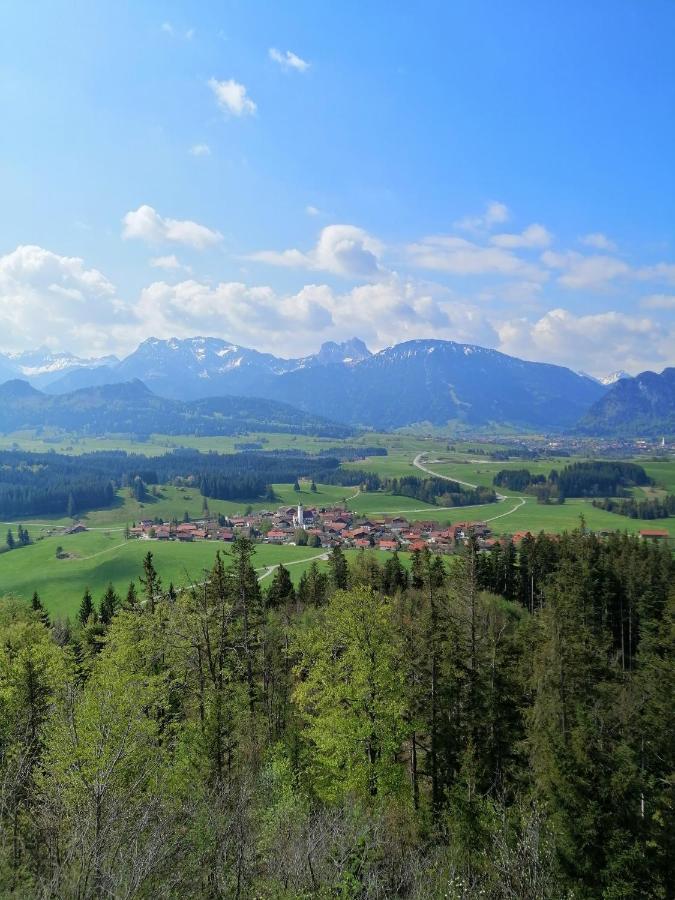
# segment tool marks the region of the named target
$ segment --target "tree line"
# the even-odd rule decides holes
[[[457,482],[438,477],[423,478],[409,475],[396,478],[386,479],[381,482],[382,487],[394,494],[408,497],[432,504],[444,506],[466,506],[494,502],[498,499],[493,489],[480,486],[471,488],[461,485]]]
[[[564,502],[566,497],[580,498],[629,497],[628,487],[653,485],[653,480],[647,474],[643,467],[637,464],[623,461],[587,461],[573,463],[564,467],[561,471],[553,468],[547,476],[540,473],[532,474],[527,468],[517,469],[504,469],[497,472],[493,479],[493,485],[515,491],[533,494],[541,502]]]
[[[447,563],[426,550],[413,554],[409,570],[396,554],[383,558],[364,551],[350,560],[336,547],[325,570],[311,566],[296,588],[284,566],[261,583],[256,576],[253,544],[240,538],[227,557],[217,554],[212,568],[181,591],[165,585],[148,552],[140,578],[120,597],[111,587],[99,601],[85,591],[77,622],[51,621],[40,597],[27,604],[7,598],[0,606],[0,886],[3,896],[222,898],[568,898],[671,897],[675,877],[673,813],[674,571],[672,554],[621,534],[602,542],[581,529],[554,541],[541,536],[487,555],[473,544]]]
[[[593,506],[604,510],[635,519],[643,519],[647,520],[665,518],[675,516],[675,495],[669,494],[662,498],[658,497],[639,499],[634,497],[617,499],[613,498],[605,498],[601,500],[593,500]]]

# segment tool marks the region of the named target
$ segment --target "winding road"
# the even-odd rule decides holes
[[[430,469],[421,462],[422,458],[427,454],[418,453],[413,460],[413,465],[417,468],[435,477],[450,481],[472,488],[478,488],[477,484],[468,482],[436,472]],[[485,519],[484,522],[490,522],[504,517],[510,515],[526,503],[526,498],[522,497],[509,497],[505,495],[497,493],[497,498],[499,502],[504,502],[510,499],[517,499],[519,502],[511,509],[505,512]]]

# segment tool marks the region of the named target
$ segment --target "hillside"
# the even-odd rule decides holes
[[[571,427],[607,389],[595,380],[560,366],[528,362],[482,347],[437,340],[408,341],[372,355],[363,342],[355,338],[341,344],[325,343],[317,354],[298,359],[284,359],[212,338],[196,338],[181,340],[146,340],[136,351],[114,367],[80,368],[49,387],[52,392],[138,378],[162,396],[185,400],[223,395],[254,396],[291,404],[312,414],[371,428],[386,429],[421,424],[440,426],[457,421],[473,427],[499,425],[548,430]]]
[[[86,388],[66,394],[49,395],[39,391],[23,380],[12,380],[0,385],[0,433],[9,433],[24,429],[55,428],[82,435],[98,435],[110,433],[148,434],[152,433],[210,435],[230,435],[253,431],[284,432],[335,437],[347,436],[351,429],[284,404],[270,400],[254,398],[226,397],[187,402],[159,397],[138,380],[117,384]]]
[[[605,390],[602,386],[563,367],[523,361],[490,349],[438,340],[417,340],[403,343],[384,350],[353,366],[333,366],[318,370],[296,370],[277,379],[267,394],[317,414],[337,409],[347,422],[382,429],[425,423],[440,426],[457,419],[471,426],[497,424],[527,428],[558,429],[571,425]]]
[[[675,368],[665,368],[661,374],[649,371],[644,372],[633,378],[622,378],[615,382],[603,397],[597,401],[579,423],[578,431],[583,434],[657,437],[675,434]]]

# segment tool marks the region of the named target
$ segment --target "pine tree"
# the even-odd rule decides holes
[[[293,490],[299,493],[301,489],[300,484],[297,478],[296,478],[293,485]]]
[[[153,563],[153,556],[152,552],[148,551],[144,559],[143,564],[144,576],[140,578],[141,583],[143,586],[148,608],[153,614],[157,604],[161,599],[161,579],[156,570]]]
[[[6,544],[9,550],[13,550],[15,546],[15,539],[12,531],[10,527],[7,533],[6,540]]]
[[[40,620],[46,627],[50,627],[50,618],[42,603],[37,590],[33,594],[31,600],[31,607],[33,611],[37,613]]]
[[[100,605],[100,617],[102,622],[106,625],[110,624],[120,604],[120,599],[114,589],[112,583],[109,583]]]
[[[270,586],[266,598],[268,606],[272,608],[278,608],[295,601],[295,591],[291,577],[287,568],[280,564],[275,568]]]
[[[345,556],[340,546],[335,544],[329,556],[328,562],[331,584],[334,589],[341,590],[346,590],[348,586],[349,576],[349,567]]]
[[[132,580],[129,584],[124,604],[124,608],[128,610],[133,610],[137,608],[138,604],[138,597],[136,587]]]
[[[82,599],[78,613],[78,618],[81,625],[85,626],[90,619],[90,618],[95,617],[95,610],[91,593],[88,587],[86,588]]]

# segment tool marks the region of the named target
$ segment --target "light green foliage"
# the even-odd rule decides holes
[[[390,605],[373,591],[363,588],[336,592],[318,624],[298,639],[298,649],[301,654],[300,668],[307,674],[296,688],[295,699],[307,719],[308,763],[314,775],[316,789],[323,798],[332,799],[351,794],[362,799],[397,793],[403,789],[403,770],[395,758],[405,738],[403,680],[395,655]]]

